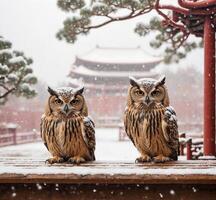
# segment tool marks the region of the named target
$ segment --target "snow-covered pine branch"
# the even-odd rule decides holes
[[[2,104],[6,103],[9,95],[23,96],[27,98],[30,98],[36,96],[36,92],[31,86],[37,83],[37,78],[33,75],[33,71],[31,67],[32,62],[33,62],[31,58],[29,58],[25,57],[24,53],[17,51],[13,50],[12,48],[12,44],[7,40],[0,36],[0,104]]]
[[[157,14],[150,22],[144,25],[143,21],[136,26],[135,31],[139,36],[146,36],[151,31],[155,32],[155,39],[150,42],[150,46],[157,49],[160,49],[164,58],[164,62],[168,63],[173,62],[177,62],[182,58],[186,57],[187,53],[195,48],[202,47],[202,40],[193,42],[188,42],[188,37],[195,31],[191,29],[195,19],[190,20],[190,13],[196,16],[196,12],[192,10],[189,11],[179,5],[177,0],[164,1],[160,0],[87,0],[89,1],[81,0],[58,0],[58,5],[64,12],[72,12],[72,17],[66,19],[63,24],[63,28],[57,33],[57,39],[64,40],[69,43],[75,43],[79,35],[87,35],[91,29],[96,29],[118,21],[125,21],[143,15],[152,11],[153,9]],[[188,26],[187,26],[185,21],[191,21]],[[207,12],[206,10],[201,12]]]

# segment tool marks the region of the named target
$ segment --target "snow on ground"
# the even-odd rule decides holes
[[[96,155],[97,163],[89,163],[89,165],[83,165],[79,166],[68,164],[60,165],[62,164],[48,165],[44,161],[51,156],[46,149],[42,142],[33,143],[13,146],[4,147],[0,148],[0,175],[7,176],[7,174],[21,174],[28,175],[35,174],[39,175],[48,174],[61,174],[65,177],[65,174],[73,174],[80,175],[83,179],[83,176],[91,174],[101,174],[108,175],[122,174],[125,175],[136,174],[141,175],[155,175],[157,176],[161,174],[172,175],[178,175],[183,177],[187,174],[210,175],[216,175],[216,167],[214,161],[206,161],[203,163],[198,163],[201,161],[195,161],[186,167],[179,160],[179,164],[175,165],[171,164],[164,167],[153,163],[143,164],[135,164],[134,161],[139,154],[131,142],[128,140],[120,142],[118,140],[118,129],[97,129],[96,132],[97,143],[96,148]]]
[[[138,156],[139,154],[135,147],[133,146],[132,142],[127,139],[125,140],[127,141],[118,141],[118,129],[97,129],[96,134],[97,139],[96,150],[96,156],[97,160],[101,160],[106,161],[104,160],[115,161],[128,161],[135,160]]]
[[[129,140],[119,142],[118,139],[118,129],[104,129],[100,128],[102,129],[96,129],[96,153],[95,151],[97,161],[134,161],[139,154],[133,145]],[[10,152],[12,153],[17,152],[17,154],[23,157],[32,157],[46,160],[50,155],[46,148],[42,142],[36,142],[38,143],[34,143],[12,146],[4,147],[0,148],[0,154],[2,155],[4,151],[8,153]]]

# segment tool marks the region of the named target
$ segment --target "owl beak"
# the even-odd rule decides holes
[[[144,100],[147,105],[150,103],[150,99],[147,95],[145,99],[146,100]]]
[[[69,109],[68,105],[66,104],[63,109],[66,114],[68,113]]]

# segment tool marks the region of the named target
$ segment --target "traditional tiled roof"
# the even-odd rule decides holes
[[[116,86],[121,87],[128,83],[128,77],[131,76],[138,78],[144,78],[142,77],[151,78],[156,78],[158,74],[152,70],[158,64],[163,60],[161,58],[152,56],[147,53],[139,47],[133,48],[104,48],[97,46],[97,47],[85,54],[81,56],[77,56],[75,61],[72,66],[69,74],[70,84],[75,85],[84,84],[88,88],[99,86],[102,87],[106,84],[106,89],[109,87],[114,89]]]
[[[71,75],[75,75],[75,74],[82,77],[83,76],[87,76],[87,77],[91,76],[95,77],[114,78],[122,78],[132,76],[139,78],[140,77],[153,77],[157,74],[155,72],[147,71],[112,71],[107,71],[91,70],[87,68],[84,66],[81,66],[77,67],[73,67],[71,71]]]
[[[112,48],[95,46],[97,47],[90,51],[85,54],[78,56],[77,55],[77,59],[97,63],[104,63],[123,64],[140,64],[151,63],[160,62],[162,59],[160,57],[156,57],[151,55],[146,52],[140,47],[139,46],[135,48]]]

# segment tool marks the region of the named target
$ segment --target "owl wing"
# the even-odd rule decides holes
[[[164,118],[162,122],[162,126],[163,132],[164,137],[167,143],[167,144],[172,151],[172,153],[170,157],[174,160],[177,160],[178,151],[179,141],[177,120],[175,111],[170,105],[168,108],[167,106],[164,114]]]
[[[45,129],[46,131],[45,125],[46,127],[45,122],[45,115],[42,115],[40,125],[40,130],[42,141],[43,141],[45,146],[46,146],[47,150],[49,151],[47,143],[45,135],[46,133]]]
[[[126,108],[124,116],[124,123],[125,131],[130,140],[133,142],[134,146],[136,146],[133,138],[134,128],[133,123],[131,123],[132,119],[131,121],[131,116],[129,112],[128,108]]]
[[[95,127],[94,123],[90,117],[84,117],[84,128],[83,137],[86,144],[89,149],[90,154],[92,158],[92,160],[95,160],[95,156],[94,154],[96,142],[95,139]]]

